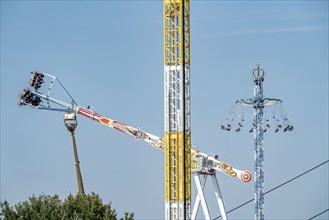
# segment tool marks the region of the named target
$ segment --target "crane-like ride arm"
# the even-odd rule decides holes
[[[91,119],[109,127],[115,129],[133,137],[136,140],[142,140],[150,144],[155,148],[164,151],[164,139],[144,131],[139,128],[135,128],[115,120],[103,116],[95,112],[89,108],[85,108],[78,105],[64,87],[57,77],[42,72],[34,71],[30,82],[30,87],[24,90],[20,95],[19,105],[26,105],[38,109],[76,113]],[[207,154],[191,148],[192,162],[192,173],[199,173],[210,174],[216,171],[222,172],[232,177],[235,177],[244,182],[249,182],[251,179],[251,173],[248,171],[242,171],[234,168],[230,165],[219,160],[217,155]],[[50,95],[53,85],[57,81],[71,99],[70,103],[69,103],[53,98]],[[51,84],[47,88],[45,93],[40,93],[41,85],[47,81]],[[58,107],[53,107],[54,103]]]

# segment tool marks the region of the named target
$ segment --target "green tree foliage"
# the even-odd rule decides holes
[[[78,194],[74,196],[70,194],[64,201],[61,201],[58,195],[51,196],[43,194],[37,197],[33,196],[24,201],[12,206],[6,201],[0,203],[1,212],[0,214],[0,218],[4,220],[118,220],[116,210],[111,207],[111,203],[104,204],[98,194],[92,193],[90,195],[82,194]],[[120,220],[133,220],[135,214],[126,212],[124,217],[120,218]]]

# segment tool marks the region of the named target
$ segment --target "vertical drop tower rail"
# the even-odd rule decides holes
[[[249,133],[254,133],[254,170],[255,212],[255,220],[264,220],[264,154],[263,143],[264,133],[271,128],[270,119],[274,121],[276,134],[280,129],[284,132],[294,130],[290,119],[284,111],[282,103],[282,100],[274,98],[264,98],[263,93],[263,86],[265,71],[258,64],[256,68],[252,70],[254,86],[254,98],[240,99],[236,101],[225,123],[221,125],[221,129],[228,131],[234,130],[236,132],[240,132],[244,126],[244,106],[252,107],[254,111],[252,127],[250,128]],[[265,107],[269,107],[272,117],[266,119]],[[233,124],[237,124],[234,129]]]
[[[164,69],[165,91],[164,98],[165,102],[164,106],[165,122],[165,133],[164,137],[165,147],[165,217],[167,220],[184,219],[191,219],[191,138],[190,115],[190,0],[164,0]]]

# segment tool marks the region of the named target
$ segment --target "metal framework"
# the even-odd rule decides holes
[[[254,86],[254,97],[252,98],[242,99],[236,100],[235,104],[239,104],[245,106],[253,107],[253,123],[252,128],[248,131],[254,133],[254,188],[255,206],[254,208],[256,220],[264,220],[264,150],[263,145],[264,133],[271,128],[269,119],[265,118],[264,107],[279,106],[279,116],[274,110],[272,119],[273,119],[276,125],[275,132],[279,132],[280,128],[283,132],[290,131],[294,129],[287,114],[282,109],[282,100],[274,98],[264,98],[263,91],[263,85],[265,72],[258,64],[256,68],[252,70]],[[231,124],[235,121],[234,115],[237,114],[238,119],[238,128],[234,132],[240,132],[243,127],[244,117],[243,111],[237,113],[235,108],[229,115],[225,124],[220,126],[224,130],[229,131],[233,128]]]
[[[190,4],[189,0],[164,0],[164,72],[165,86],[164,90],[165,110],[165,198],[166,202],[165,207],[165,217],[167,220],[184,219],[191,219],[191,138],[190,115]]]
[[[223,220],[227,220],[227,217],[225,208],[218,182],[215,171],[211,173],[204,173],[206,174],[199,173],[196,175],[194,175],[194,178],[196,186],[198,193],[193,207],[192,216],[191,220],[195,220],[198,213],[198,210],[201,202],[201,204],[204,215],[206,220],[210,220],[211,216],[208,207],[204,193],[204,191],[206,184],[207,178],[210,176],[213,185],[216,198],[219,209]]]
[[[263,207],[264,209],[264,159],[263,140],[263,136],[264,132],[263,123],[264,108],[263,103],[264,102],[263,97],[263,89],[262,82],[264,81],[264,77],[265,71],[258,66],[253,72],[254,78],[254,120],[253,118],[255,126],[254,131],[254,163],[255,179],[254,177],[255,185],[255,219],[263,220],[264,218]]]
[[[24,106],[29,106],[37,109],[64,112],[68,114],[79,114],[92,120],[114,129],[132,137],[136,140],[141,140],[146,142],[158,150],[165,151],[165,142],[163,138],[141,130],[140,128],[136,128],[110,118],[104,117],[88,107],[86,108],[79,106],[64,87],[57,77],[41,72],[34,71],[32,79],[36,75],[42,76],[49,79],[49,86],[44,86],[43,89],[44,93],[40,92],[41,85],[45,81],[41,81],[36,85],[26,89],[20,94],[20,98],[19,105]],[[217,155],[204,153],[198,150],[195,150],[196,146],[190,149],[190,161],[191,163],[190,172],[198,176],[209,175],[214,176],[217,172],[221,172],[229,176],[239,179],[243,182],[249,182],[251,179],[251,175],[249,171],[244,171],[236,169],[230,165],[219,160]],[[51,96],[51,93],[53,86],[57,81],[70,99],[70,102],[66,102],[56,99]],[[219,189],[218,184],[215,188]],[[198,190],[198,194],[202,193]],[[199,207],[198,203],[197,207]]]

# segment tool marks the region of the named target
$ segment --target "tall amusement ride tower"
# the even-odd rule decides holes
[[[165,127],[164,138],[152,134],[110,118],[98,114],[89,106],[85,108],[77,104],[57,77],[38,71],[31,72],[32,76],[29,86],[20,95],[19,105],[45,110],[60,112],[65,112],[65,121],[67,126],[77,126],[76,115],[81,115],[132,137],[136,140],[141,140],[147,142],[154,148],[165,152],[165,220],[195,219],[201,204],[206,219],[211,219],[204,193],[207,176],[211,176],[218,205],[223,219],[227,219],[225,209],[216,176],[216,172],[221,172],[229,176],[239,179],[243,182],[248,182],[252,179],[250,172],[236,169],[229,164],[219,160],[218,155],[205,153],[196,149],[192,149],[191,143],[190,94],[190,0],[164,0],[164,97]],[[193,212],[191,217],[191,176],[193,172],[198,193],[195,200]],[[52,97],[55,84],[66,93],[65,101]],[[76,178],[81,179],[81,185],[78,181],[79,188],[83,193],[81,172]],[[204,177],[201,182],[200,176]],[[74,129],[70,127],[70,131]]]
[[[240,132],[244,126],[244,105],[253,108],[253,119],[252,126],[248,133],[254,133],[254,189],[255,205],[254,210],[255,216],[255,220],[264,220],[264,133],[271,128],[270,122],[273,121],[275,134],[282,129],[283,132],[292,131],[294,128],[290,119],[283,108],[282,100],[275,98],[265,98],[263,94],[263,86],[265,71],[258,64],[257,67],[252,70],[254,89],[254,97],[252,98],[242,99],[236,100],[231,112],[225,123],[220,127],[224,130],[228,131],[235,130],[235,132]],[[271,114],[271,118],[267,116]],[[270,112],[265,110],[270,109]],[[236,124],[235,129],[233,124]]]
[[[167,220],[172,219],[191,219],[191,138],[190,115],[190,0],[164,0],[164,77],[165,85],[164,91],[165,136],[165,194],[166,206],[165,216]]]

